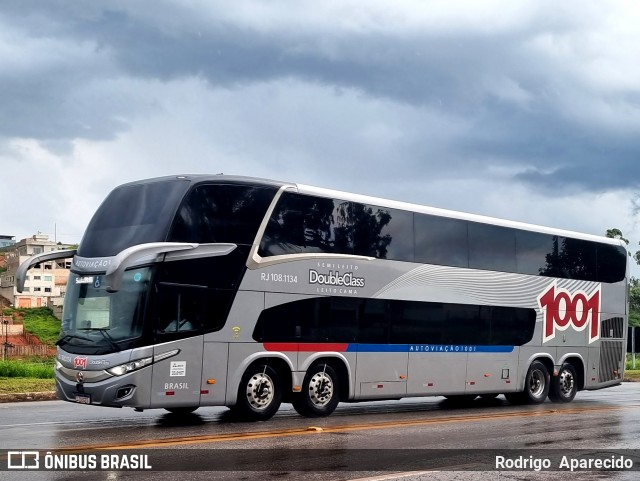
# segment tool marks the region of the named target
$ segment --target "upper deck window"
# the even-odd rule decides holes
[[[626,250],[621,246],[612,245],[454,218],[419,213],[331,198],[285,192],[281,197],[270,219],[260,244],[259,255],[265,257],[284,255],[316,253],[347,254],[446,266],[611,283],[623,281],[626,274]]]
[[[413,214],[410,212],[342,200],[285,192],[280,199],[267,227],[260,246],[259,255],[267,257],[280,255],[310,253],[327,253],[369,256],[384,259],[391,259],[409,261],[413,261]]]
[[[274,187],[225,184],[198,185],[188,195],[178,211],[168,239],[169,241],[207,243],[230,243],[251,245],[265,214],[276,191]]]
[[[92,219],[79,246],[78,255],[85,257],[103,257],[112,256],[131,246],[144,243],[164,241],[177,206],[189,184],[178,179],[125,185],[114,189],[102,204]]]

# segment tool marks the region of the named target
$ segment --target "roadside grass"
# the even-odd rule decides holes
[[[52,379],[41,379],[18,377],[0,377],[0,394],[28,393],[31,392],[47,392],[55,390],[55,381]]]
[[[0,378],[21,378],[44,379],[54,379],[54,369],[53,362],[44,360],[35,362],[31,361],[15,360],[7,360],[5,361],[0,361]]]
[[[16,360],[0,361],[0,394],[7,394],[33,392],[47,392],[55,390],[54,373],[54,362],[53,357],[49,358],[31,358],[23,360]]]
[[[31,309],[16,309],[19,316],[22,317],[25,330],[35,336],[44,344],[53,347],[59,336],[61,327],[60,320],[55,317],[49,308],[33,308]]]
[[[626,369],[624,375],[624,379],[625,381],[636,382],[640,382],[640,370],[634,370]]]

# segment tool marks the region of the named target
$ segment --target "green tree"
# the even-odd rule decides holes
[[[640,279],[631,276],[629,287],[629,326],[640,326]],[[625,238],[621,230],[616,228],[606,230],[606,236],[610,238],[614,238],[623,240],[629,246],[629,240]],[[640,251],[638,251],[633,255],[633,259],[640,265]],[[631,252],[629,252],[629,256],[631,256]]]

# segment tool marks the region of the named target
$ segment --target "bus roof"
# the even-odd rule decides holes
[[[211,182],[217,182],[247,184],[258,184],[280,188],[284,186],[294,187],[300,193],[363,203],[409,211],[482,223],[572,238],[627,247],[623,240],[589,234],[521,222],[457,211],[438,208],[377,197],[289,182],[254,177],[218,174],[201,174],[189,175],[185,174],[136,181],[128,184],[144,183],[175,179],[187,181],[196,184]]]
[[[618,239],[543,226],[521,222],[462,212],[409,203],[381,198],[310,186],[302,184],[297,184],[298,191],[301,193],[340,199],[409,211],[482,223],[535,232],[615,245],[621,245],[626,248],[626,243]]]

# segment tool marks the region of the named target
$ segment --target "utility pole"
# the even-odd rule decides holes
[[[2,324],[4,328],[5,340],[3,344],[3,361],[7,360],[8,358],[8,349],[14,347],[13,344],[9,343],[8,340],[8,335],[9,327],[8,329],[9,321],[5,319],[2,319]]]

